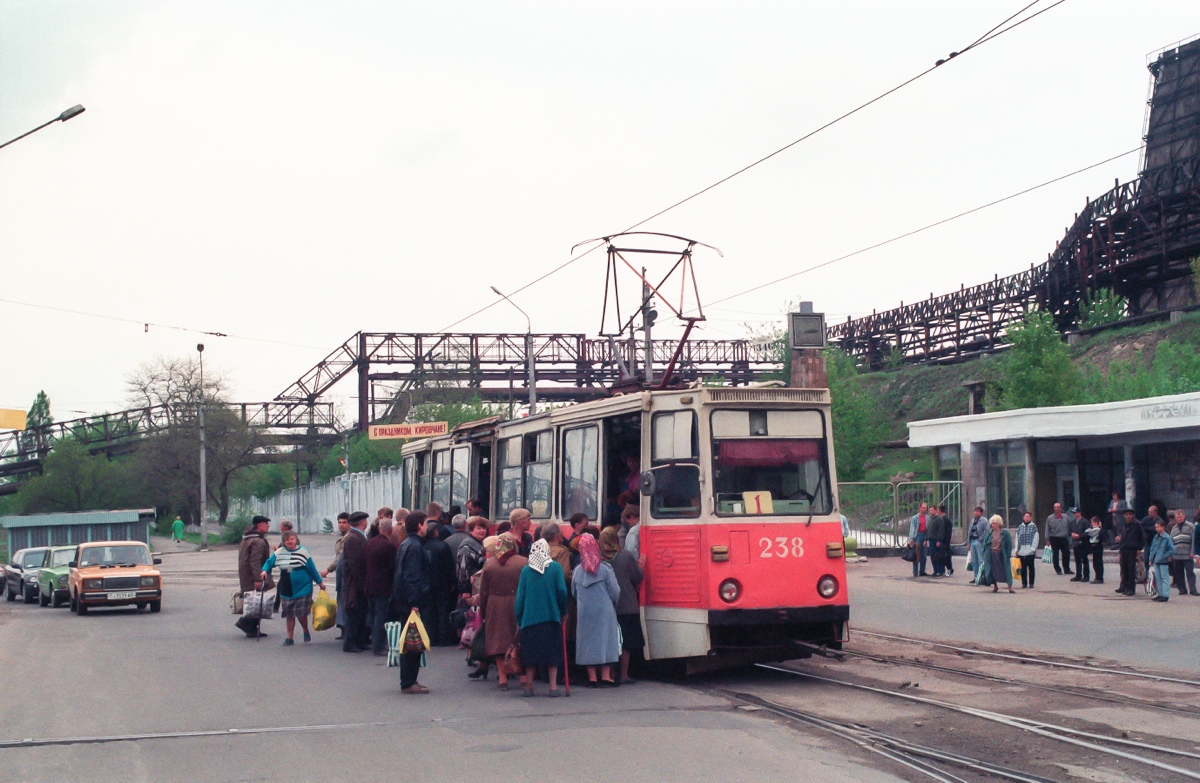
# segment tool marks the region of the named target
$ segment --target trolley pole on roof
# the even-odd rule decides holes
[[[642,291],[642,304],[641,311],[643,319],[645,363],[645,383],[647,387],[653,386],[654,378],[653,356],[652,351],[653,347],[651,331],[657,313],[652,307],[652,297],[651,286],[646,279],[646,268],[642,267],[643,282]]]

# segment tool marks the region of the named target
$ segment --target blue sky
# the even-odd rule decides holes
[[[584,7],[555,3],[62,3],[9,1],[0,6],[0,142],[81,102],[88,112],[0,150],[0,249],[3,298],[289,343],[213,338],[0,303],[0,406],[27,407],[39,388],[49,392],[59,418],[122,407],[124,376],[153,355],[184,355],[203,338],[207,362],[227,373],[239,399],[269,399],[356,330],[435,331],[494,300],[491,284],[509,291],[566,260],[573,243],[623,228],[773,150],[967,44],[1023,4],[1014,2],[608,3]],[[696,256],[701,295],[711,300],[961,211],[1138,146],[1147,94],[1146,53],[1200,31],[1193,2],[1069,1],[802,145],[646,226],[718,245],[726,257]],[[788,299],[810,299],[837,320],[1016,271],[1043,260],[1085,199],[1137,174],[1132,156],[992,210],[712,309],[702,337],[744,336],[743,321],[772,320]],[[589,256],[518,297],[539,331],[597,332],[602,295],[603,258]],[[458,330],[524,330],[520,313],[501,305],[459,325]]]

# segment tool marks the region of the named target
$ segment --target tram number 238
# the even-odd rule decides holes
[[[762,537],[758,543],[761,548],[760,557],[764,558],[779,557],[783,558],[790,557],[802,557],[804,553],[802,539],[798,537],[778,537],[774,538]]]

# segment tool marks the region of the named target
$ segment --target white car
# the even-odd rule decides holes
[[[12,556],[9,563],[4,567],[4,585],[7,601],[14,601],[20,594],[26,603],[31,603],[38,599],[38,574],[48,547],[36,547],[16,551]]]

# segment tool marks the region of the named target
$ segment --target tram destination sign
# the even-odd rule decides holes
[[[368,435],[370,440],[401,439],[440,436],[448,433],[448,422],[434,422],[370,425]]]

